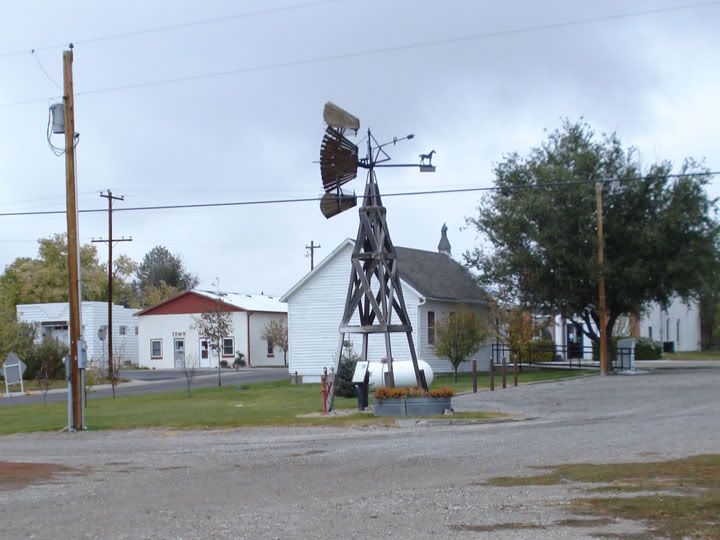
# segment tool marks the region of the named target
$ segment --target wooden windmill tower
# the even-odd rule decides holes
[[[367,156],[358,160],[358,147],[344,136],[350,130],[357,134],[360,124],[357,118],[331,103],[326,103],[324,111],[324,119],[327,125],[320,152],[321,175],[325,192],[320,204],[323,215],[329,218],[357,205],[357,196],[343,192],[341,186],[356,178],[358,167],[368,169],[362,205],[359,209],[359,225],[351,260],[352,266],[344,310],[339,329],[339,343],[333,373],[337,373],[338,365],[347,334],[360,334],[362,338],[361,361],[367,362],[369,335],[383,334],[387,367],[384,385],[394,387],[393,356],[391,341],[391,333],[405,333],[418,386],[427,389],[424,374],[419,368],[412,334],[413,330],[404,301],[397,264],[396,252],[391,239],[386,219],[387,210],[383,205],[375,171],[379,167],[419,167],[421,171],[432,172],[435,168],[426,154],[420,164],[385,164],[391,159],[384,148],[403,140],[412,139],[412,134],[380,145],[368,128],[367,135]],[[328,395],[328,409],[332,408],[334,389],[333,384]],[[357,313],[357,324],[351,323]]]

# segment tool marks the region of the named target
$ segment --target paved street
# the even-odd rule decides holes
[[[572,516],[563,509],[566,502],[580,493],[571,486],[488,487],[482,481],[497,475],[538,473],[529,467],[560,463],[654,460],[720,452],[720,368],[661,370],[637,376],[589,377],[460,396],[453,401],[457,410],[493,410],[514,413],[521,421],[479,425],[401,428],[294,428],[199,431],[146,430],[73,434],[44,433],[0,437],[3,460],[64,464],[79,468],[78,474],[59,477],[50,483],[0,492],[0,535],[7,537],[71,538],[388,538],[588,538],[597,533],[627,534],[644,530],[640,523],[621,521],[584,528],[561,526],[558,521]],[[478,532],[472,528],[510,522],[544,526],[540,529]]]
[[[167,370],[122,370],[121,377],[130,379],[130,382],[118,385],[116,390],[119,395],[132,395],[167,392],[185,389],[186,385],[185,377],[183,371]],[[245,368],[237,371],[231,370],[222,370],[223,384],[231,385],[264,382],[289,378],[287,368]],[[196,389],[217,386],[217,370],[205,369],[196,373],[193,380],[192,387]],[[29,396],[15,396],[8,398],[0,398],[0,407],[31,403],[41,403],[43,399],[39,391]],[[67,400],[67,393],[65,389],[51,390],[48,396],[48,402],[63,402]],[[89,399],[112,396],[112,390],[107,384],[93,390],[89,395]]]

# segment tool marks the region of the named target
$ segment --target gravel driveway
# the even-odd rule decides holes
[[[531,466],[565,463],[653,460],[720,451],[720,368],[665,370],[638,376],[591,377],[460,396],[453,401],[457,410],[493,410],[510,412],[525,420],[498,424],[403,428],[333,429],[252,429],[217,431],[182,431],[147,430],[72,434],[35,434],[0,437],[2,460],[65,464],[82,469],[76,475],[60,475],[53,482],[0,491],[0,537],[25,538],[460,538],[592,538],[598,532],[624,534],[643,531],[642,523],[620,522],[583,528],[561,526],[556,522],[573,516],[563,510],[564,503],[580,493],[572,486],[488,487],[482,481],[494,476],[536,473]],[[545,527],[479,532],[479,527],[516,523]]]

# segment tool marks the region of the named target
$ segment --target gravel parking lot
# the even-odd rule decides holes
[[[1,460],[61,464],[78,468],[76,474],[61,474],[51,481],[23,487],[0,487],[0,538],[377,538],[396,537],[419,538],[591,538],[598,533],[625,534],[644,530],[641,523],[623,521],[580,528],[560,526],[559,521],[573,516],[562,507],[579,493],[573,486],[489,487],[482,483],[492,476],[536,473],[532,466],[567,463],[657,460],[720,451],[720,368],[662,370],[640,376],[589,377],[460,396],[454,400],[456,409],[501,411],[516,414],[517,421],[484,425],[401,428],[329,429],[258,429],[174,432],[161,430],[17,435],[0,437]],[[481,532],[484,527],[511,522],[545,527]]]

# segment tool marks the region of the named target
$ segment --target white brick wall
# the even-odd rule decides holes
[[[105,364],[107,357],[107,340],[101,342],[98,337],[98,332],[101,326],[107,326],[107,302],[86,302],[81,303],[81,313],[82,335],[87,343],[89,360],[98,364]],[[133,316],[137,310],[125,308],[118,305],[113,305],[113,341],[114,357],[123,361],[138,362],[138,338],[136,334],[137,318]],[[69,307],[67,303],[47,303],[43,304],[19,304],[16,308],[18,321],[33,323],[38,327],[38,341],[42,339],[43,323],[57,322],[68,325],[69,315]],[[68,335],[66,331],[52,331],[52,336],[57,338],[69,345]],[[122,326],[125,330],[124,336],[120,332]]]

